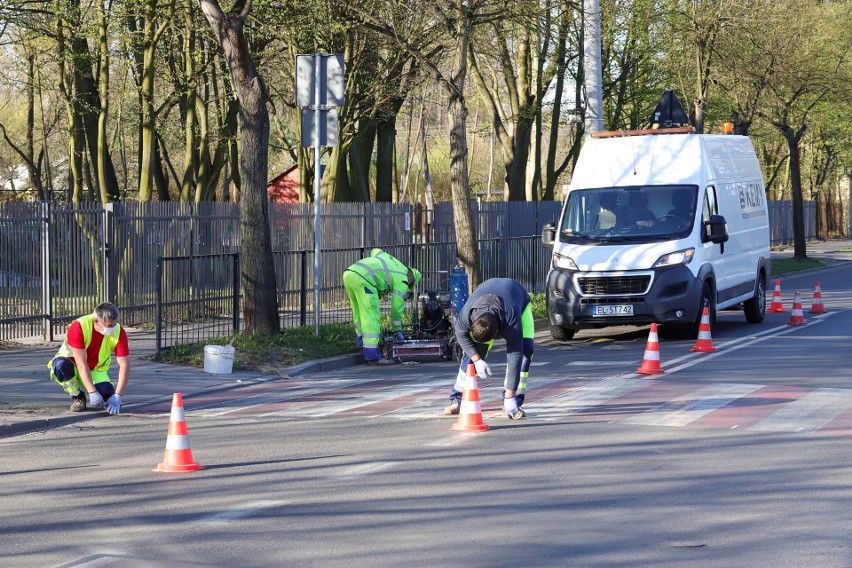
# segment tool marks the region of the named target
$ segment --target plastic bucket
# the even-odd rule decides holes
[[[208,345],[204,347],[204,371],[213,374],[231,374],[233,367],[235,351],[234,347],[228,346]]]

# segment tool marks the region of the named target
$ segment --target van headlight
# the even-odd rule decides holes
[[[553,253],[552,258],[552,267],[557,268],[572,270],[578,270],[577,266],[573,259],[567,256],[557,253]]]
[[[666,254],[662,256],[654,263],[653,268],[680,265],[685,265],[690,263],[694,254],[694,247]]]

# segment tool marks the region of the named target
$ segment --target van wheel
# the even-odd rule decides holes
[[[709,315],[711,331],[715,327],[716,319],[716,312],[715,303],[713,300],[712,287],[706,281],[703,285],[697,317],[695,321],[690,323],[670,324],[665,324],[660,326],[658,332],[660,337],[668,339],[696,339],[700,331],[700,325],[703,314],[703,309],[706,304],[709,308]]]
[[[752,323],[761,323],[764,319],[766,311],[766,279],[764,275],[761,275],[758,281],[754,297],[744,303],[744,312],[747,322]]]
[[[561,340],[568,340],[572,339],[575,333],[575,330],[559,326],[551,326],[550,329],[552,339]]]
[[[715,328],[716,320],[716,306],[712,292],[712,288],[708,282],[703,283],[699,312],[696,320],[691,327],[690,332],[690,338],[697,338],[699,334],[701,321],[704,309],[705,306],[709,308],[709,323],[711,331]]]

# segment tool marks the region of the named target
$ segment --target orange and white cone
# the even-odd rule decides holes
[[[635,372],[642,374],[660,374],[664,373],[660,366],[660,359],[658,335],[656,323],[652,323],[643,359],[642,364]]]
[[[700,323],[698,337],[695,346],[690,350],[694,352],[715,352],[716,350],[712,344],[710,321],[708,307],[704,307],[704,309]]]
[[[159,464],[154,471],[167,472],[186,472],[198,470],[202,467],[198,463],[194,462],[188,439],[188,430],[186,424],[182,397],[181,393],[174,393],[170,418],[167,441],[164,456],[164,462]]]
[[[781,313],[785,313],[786,311],[782,304],[782,300],[780,284],[780,278],[777,278],[775,285],[775,289],[773,293],[773,298],[770,306],[767,310],[768,312]]]
[[[809,311],[809,313],[825,313],[825,308],[822,300],[821,289],[819,281],[816,281],[814,292],[812,307]]]
[[[806,325],[806,322],[803,316],[803,313],[801,301],[800,292],[797,290],[794,296],[794,300],[793,307],[790,320],[786,323],[789,325],[794,326],[799,326]]]
[[[480,398],[477,384],[477,380],[474,364],[469,364],[465,384],[459,411],[459,420],[452,426],[451,430],[464,431],[484,431],[488,429],[488,425],[484,423],[481,410]]]

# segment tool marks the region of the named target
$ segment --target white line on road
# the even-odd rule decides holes
[[[534,412],[535,419],[546,419],[578,412],[628,394],[648,386],[652,383],[644,379],[627,379],[611,378],[580,387],[567,393],[553,396],[530,404],[525,407]]]
[[[401,462],[391,461],[381,461],[362,464],[348,468],[342,473],[337,475],[329,476],[329,478],[338,479],[350,479],[386,470],[395,466]]]
[[[749,429],[758,431],[781,432],[799,432],[804,431],[811,432],[816,431],[852,406],[852,391],[845,389],[822,388],[814,391],[797,400],[789,403],[768,417],[754,425]]]
[[[252,516],[261,511],[282,506],[287,503],[284,501],[258,501],[240,505],[222,512],[205,515],[190,522],[201,524],[212,524],[225,522]]]
[[[718,383],[674,399],[646,412],[625,420],[625,423],[660,426],[684,426],[726,405],[763,387],[764,385],[729,383]]]
[[[435,380],[418,382],[402,386],[384,387],[353,394],[350,398],[338,401],[334,404],[327,404],[331,401],[325,401],[320,405],[286,411],[287,417],[307,417],[318,418],[351,410],[361,407],[430,390],[448,384],[444,378]]]
[[[304,397],[373,381],[370,379],[353,379],[351,380],[337,380],[327,383],[295,386],[288,388],[282,392],[276,393],[265,393],[242,398],[230,399],[195,408],[187,414],[209,417],[222,416],[234,412],[266,405],[295,400]],[[211,411],[212,407],[218,410]],[[266,413],[259,416],[267,416]]]

